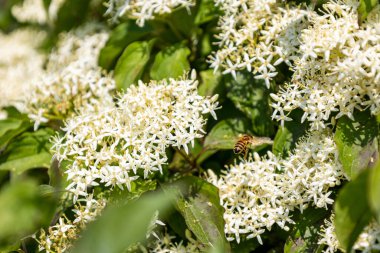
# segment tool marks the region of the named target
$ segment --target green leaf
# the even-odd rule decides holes
[[[197,25],[201,25],[219,17],[220,13],[221,14],[219,10],[216,6],[214,1],[212,0],[201,0],[199,6],[199,8],[195,17],[195,24]]]
[[[30,235],[42,226],[47,226],[50,222],[55,209],[55,199],[47,197],[40,190],[35,182],[29,180],[27,181],[16,181],[3,187],[0,193],[0,203],[3,203],[0,207],[0,246],[4,246],[6,244],[13,243],[25,236]]]
[[[27,120],[22,120],[13,118],[9,118],[4,120],[0,120],[0,153],[4,150],[11,140],[25,131],[29,128],[31,127],[31,123]]]
[[[338,120],[334,139],[337,145],[339,153],[339,159],[343,166],[345,172],[349,177],[354,178],[364,169],[368,168],[373,162],[373,155],[378,153],[378,142],[377,137],[379,133],[378,129],[378,125],[375,118],[370,115],[369,112],[361,112],[354,115],[355,117],[355,121],[350,120],[348,117],[343,117]]]
[[[142,75],[146,65],[150,58],[150,52],[156,40],[150,40],[149,42],[145,41],[141,42],[134,42],[129,45],[124,51],[122,55],[119,59],[116,65],[114,74],[114,78],[118,89],[127,89],[131,85],[135,83],[140,79]]]
[[[371,212],[369,210],[368,198],[367,194],[369,170],[365,170],[354,179],[346,184],[339,192],[334,206],[335,214],[335,224],[336,234],[340,244],[347,252],[350,252],[357,238],[364,228],[372,218]]]
[[[220,72],[214,73],[214,71],[210,69],[209,70],[201,71],[200,74],[201,81],[198,90],[199,95],[204,96],[212,96],[216,94],[223,94],[225,89],[224,82],[222,82],[222,76]],[[220,102],[220,97],[219,100]]]
[[[89,8],[89,5],[91,0],[83,0],[79,1],[75,0],[65,0],[65,1],[58,11],[57,18],[55,22],[55,32],[58,33],[63,31],[67,31],[73,28],[78,26],[85,20],[87,12]]]
[[[375,167],[371,170],[369,180],[369,187],[368,191],[369,197],[369,203],[371,207],[371,208],[375,215],[378,221],[380,222],[380,171],[380,162],[378,161]]]
[[[171,210],[173,198],[161,192],[153,192],[155,193],[145,194],[136,201],[120,206],[110,206],[106,208],[98,219],[88,225],[81,235],[71,252],[76,253],[88,252],[95,253],[117,253],[122,252],[130,246],[138,242],[144,242],[146,238],[146,234],[148,226],[156,210],[159,211],[160,216],[164,216]]]
[[[207,246],[224,249],[220,252],[230,252],[230,247],[224,235],[224,221],[223,216],[224,210],[220,203],[218,188],[211,184],[197,177],[189,176],[190,177],[185,177],[177,181],[173,184],[164,186],[165,191],[178,194],[176,205],[178,210],[183,216],[188,227],[194,234],[200,242]]]
[[[182,43],[179,43],[165,48],[156,55],[152,66],[150,71],[150,75],[152,79],[156,80],[160,80],[166,78],[175,78],[181,76],[186,72],[190,70],[190,65],[188,59],[187,59],[190,54],[190,50]]]
[[[279,127],[279,128],[274,139],[273,148],[273,153],[277,156],[281,156],[286,157],[291,150],[294,149],[296,144],[300,137],[304,135],[308,131],[309,127],[308,123],[300,124],[300,120],[304,111],[298,110],[294,110],[290,116],[294,121],[288,121],[284,123],[284,127]]]
[[[99,66],[100,66],[108,70],[112,69],[115,65],[118,57],[122,54],[123,50],[131,43],[138,40],[141,40],[149,35],[154,30],[151,26],[147,24],[143,27],[137,26],[135,20],[130,20],[126,22],[119,25],[113,29],[107,42],[104,48],[101,49],[99,56]]]
[[[165,21],[169,26],[169,28],[173,33],[177,40],[182,40],[186,38],[190,38],[193,32],[195,26],[194,25],[195,8],[194,7],[190,9],[190,13],[186,8],[181,8],[173,12],[167,16],[165,17]],[[168,42],[173,39],[166,39]]]
[[[321,252],[321,248],[323,248],[323,246],[317,244],[316,237],[317,239],[319,235],[320,227],[323,223],[324,219],[330,215],[330,211],[323,209],[319,209],[309,208],[305,210],[304,209],[303,213],[297,212],[294,213],[292,219],[296,222],[290,231],[290,234],[284,246],[284,253],[288,253],[315,252]]]
[[[229,119],[223,120],[217,123],[208,134],[205,139],[204,146],[207,149],[213,149],[217,150],[224,149],[233,149],[235,144],[238,139],[240,134],[252,134],[251,128],[251,124],[249,120],[242,118],[237,118],[233,119]]]
[[[0,159],[0,170],[9,170],[16,173],[16,174],[20,174],[26,170],[34,168],[43,167],[49,167],[52,156],[49,151],[51,146],[49,141],[50,137],[54,134],[54,131],[49,129],[41,129],[37,131],[30,133],[25,133],[20,136],[13,142],[9,145]]]
[[[243,239],[239,244],[235,242],[231,242],[231,244],[232,252],[241,253],[248,253],[255,252],[254,250],[260,246],[259,242],[257,240],[253,240],[251,239],[245,240]]]
[[[22,124],[23,121],[22,120],[12,119],[3,119],[5,120],[0,120],[0,137],[4,136],[7,131],[18,129]]]
[[[27,115],[22,113],[16,108],[13,106],[9,106],[2,108],[7,114],[7,119],[11,119],[26,120],[30,121]]]
[[[131,190],[116,188],[111,191],[109,196],[107,198],[109,203],[116,205],[125,204],[126,204],[132,200],[138,199],[140,196],[146,192],[156,190],[157,185],[156,181],[152,181],[147,179],[143,180],[138,180],[131,182]]]
[[[264,81],[254,79],[252,73],[244,72],[238,72],[235,80],[231,75],[225,77],[227,90],[227,97],[233,102],[236,107],[252,120],[252,129],[255,134],[261,136],[270,136],[274,134],[274,125],[271,116],[271,108],[269,104],[269,97],[270,91],[266,87]]]
[[[360,0],[360,3],[358,9],[359,19],[359,23],[361,23],[366,19],[368,15],[378,4],[378,0]]]
[[[173,231],[177,234],[182,238],[186,238],[186,234],[187,226],[185,221],[182,215],[176,210],[173,211],[175,212],[170,213],[168,217],[170,217],[169,219],[165,220],[165,223],[167,223]]]

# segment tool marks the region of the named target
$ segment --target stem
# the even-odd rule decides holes
[[[171,30],[177,38],[178,39],[181,41],[185,39],[181,34],[176,28],[171,21],[172,20],[170,20],[163,18],[157,17],[155,18],[156,20],[168,25],[169,26]]]
[[[186,154],[181,150],[177,148],[174,148],[187,162],[191,165],[192,169],[197,168],[200,172],[202,169],[196,162],[196,160],[193,160]]]
[[[178,39],[182,41],[183,39],[184,41],[184,38],[179,31],[178,31],[170,20],[166,20],[166,22],[169,26]]]

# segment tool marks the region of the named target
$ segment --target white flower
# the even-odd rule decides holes
[[[205,98],[197,94],[197,80],[181,78],[177,80],[173,79],[164,80],[159,82],[153,81],[148,84],[140,83],[135,86],[131,86],[125,93],[118,98],[117,106],[109,106],[99,107],[94,111],[83,111],[79,116],[68,119],[64,130],[67,134],[62,138],[57,140],[53,147],[59,160],[69,160],[73,162],[66,171],[70,185],[66,188],[75,194],[74,202],[78,195],[86,196],[88,188],[99,184],[109,187],[117,186],[121,188],[125,186],[130,190],[130,184],[139,178],[141,172],[146,179],[156,171],[162,172],[162,165],[167,162],[166,150],[169,146],[186,149],[188,144],[204,135],[203,128],[207,121],[202,114],[214,112],[217,108],[217,96]]]
[[[56,48],[49,56],[47,64],[47,71],[49,72],[58,71],[64,68],[69,64],[73,62],[78,62],[84,68],[92,68],[97,66],[100,51],[104,46],[109,36],[108,32],[103,25],[97,23],[89,22],[82,26],[66,33],[61,33]]]
[[[37,49],[46,37],[45,32],[29,29],[19,29],[7,34],[0,33],[0,77],[1,75],[0,84],[0,108],[3,107],[12,105],[17,107],[20,111],[25,111],[23,102],[26,96],[31,91],[31,84],[43,71],[43,65],[46,57],[41,53]]]
[[[175,242],[176,237],[166,232],[154,241],[149,243],[147,247],[148,252],[155,253],[185,253],[189,252],[196,253],[205,252],[205,247],[203,244],[191,237],[191,233],[186,229],[185,233],[187,241],[186,243],[181,240],[180,242]]]
[[[63,120],[75,114],[86,106],[86,110],[96,110],[97,107],[101,107],[109,105],[113,103],[112,93],[115,88],[115,83],[111,76],[100,69],[97,65],[97,60],[101,49],[104,45],[108,37],[108,33],[104,31],[102,26],[94,23],[93,22],[68,33],[61,34],[61,40],[58,44],[56,49],[48,56],[47,69],[43,75],[38,79],[34,81],[30,94],[25,99],[25,104],[29,118],[35,121],[35,130],[43,122],[50,120]]]
[[[380,64],[380,30],[375,28],[380,27],[380,22],[378,18],[380,12],[379,8],[375,9],[370,18],[359,27],[358,22],[358,11],[359,1],[331,1],[323,6],[323,15],[310,15],[309,21],[311,25],[303,29],[299,42],[300,54],[294,61],[293,68],[294,72],[291,83],[282,88],[276,96],[271,96],[276,101],[272,105],[276,107],[272,117],[283,122],[283,119],[278,115],[288,115],[295,107],[304,110],[302,121],[311,121],[311,129],[322,129],[326,126],[325,122],[333,116],[338,118],[346,116],[353,120],[353,113],[355,109],[364,110],[368,108],[374,116],[380,112]]]
[[[300,31],[308,25],[308,16],[313,12],[306,10],[302,10],[298,7],[281,6],[274,0],[215,0],[216,5],[220,7],[224,13],[220,18],[218,26],[220,32],[217,36],[219,49],[210,56],[211,67],[216,70],[221,68],[223,74],[231,73],[235,79],[237,71],[246,69],[254,74],[259,74],[255,77],[264,80],[269,89],[271,79],[278,74],[277,73],[275,66],[283,62],[291,65],[298,53]]]
[[[61,216],[58,221],[55,225],[49,227],[47,232],[41,229],[38,239],[35,238],[39,245],[39,251],[45,251],[49,253],[64,252],[72,247],[73,242],[78,239],[80,231],[84,229],[87,223],[93,220],[101,214],[106,205],[106,200],[102,198],[96,200],[93,198],[93,194],[89,194],[85,199],[80,199],[77,203],[72,211],[74,212],[74,222],[70,221],[65,215]],[[83,201],[85,205],[82,205]]]
[[[33,89],[26,99],[26,105],[29,118],[35,121],[35,128],[36,130],[41,122],[46,122],[50,119],[58,119],[62,120],[73,115],[84,107],[94,110],[98,107],[100,107],[112,104],[112,98],[111,94],[115,87],[115,82],[110,76],[101,72],[100,68],[88,69],[83,69],[80,62],[75,62],[70,64],[62,70],[43,76],[41,81],[35,83]]]
[[[358,251],[366,253],[375,252],[380,250],[380,225],[376,221],[372,221],[369,225],[366,226],[358,237],[353,247],[353,251]],[[320,239],[318,240],[318,244],[328,246],[322,252],[330,253],[337,252],[339,248],[339,250],[344,252],[344,250],[339,246],[339,242],[336,235],[334,223],[335,215],[336,214],[332,214],[329,219],[325,219],[325,224],[321,228]]]
[[[52,0],[49,5],[49,7],[46,11],[44,5],[44,0],[23,0],[22,3],[13,6],[11,10],[14,17],[20,22],[24,22],[37,23],[43,25],[55,20],[57,16],[59,8],[61,7],[65,0]]]
[[[170,13],[176,9],[181,7],[186,8],[188,12],[190,12],[190,8],[195,4],[195,0],[109,0],[106,4],[108,8],[105,15],[111,15],[113,20],[115,21],[122,16],[126,16],[130,18],[136,19],[136,23],[140,26],[144,26],[145,21],[153,19],[157,16]]]
[[[267,156],[262,158],[255,152],[254,160],[250,159],[231,166],[218,178],[211,171],[208,180],[219,188],[219,192],[221,203],[225,210],[224,217],[226,223],[225,230],[228,240],[235,240],[239,243],[242,234],[248,238],[256,238],[262,244],[260,235],[266,231],[271,229],[274,224],[285,230],[289,229],[287,224],[294,223],[289,213],[295,209],[303,210],[310,204],[326,208],[334,201],[328,197],[331,193],[329,188],[339,184],[345,177],[341,166],[338,160],[338,153],[331,135],[324,132],[313,132],[296,145],[295,150],[290,154],[288,159],[278,158],[269,152]]]

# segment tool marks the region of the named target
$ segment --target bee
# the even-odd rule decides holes
[[[233,150],[235,154],[240,154],[244,153],[244,158],[245,160],[248,153],[249,148],[253,145],[254,146],[258,146],[264,144],[273,144],[273,142],[270,138],[266,137],[259,137],[253,136],[246,134],[245,134],[240,137],[239,138],[235,144]]]

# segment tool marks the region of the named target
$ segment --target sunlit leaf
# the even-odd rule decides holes
[[[165,186],[165,191],[177,193],[176,205],[178,210],[183,216],[188,227],[194,234],[200,242],[202,242],[205,246],[220,248],[224,250],[220,252],[230,252],[230,247],[226,240],[224,233],[224,221],[223,217],[224,209],[220,206],[220,202],[218,190],[215,186],[197,177],[189,176],[176,181],[174,184]]]
[[[340,244],[347,252],[350,252],[357,238],[364,228],[372,218],[369,206],[367,193],[369,170],[365,170],[358,175],[355,179],[347,183],[340,191],[336,200],[334,208],[335,214],[335,224],[336,234]]]
[[[367,112],[362,112],[354,115],[355,117],[355,122],[347,117],[343,117],[338,120],[334,139],[337,145],[339,153],[339,159],[343,166],[345,172],[349,177],[354,178],[364,169],[370,167],[374,162],[374,154],[378,154],[378,141],[377,137],[379,133],[378,126],[376,119]]]
[[[28,132],[23,134],[10,144],[0,158],[0,170],[8,170],[19,174],[26,170],[34,168],[43,167],[49,168],[52,156],[50,152],[51,143],[49,141],[50,137],[54,134],[54,131],[47,129],[41,129],[37,131],[30,133]]]
[[[201,83],[198,89],[198,93],[202,96],[212,96],[212,95],[224,93],[225,87],[224,83],[222,81],[222,76],[220,72],[218,72],[214,73],[214,71],[210,69],[209,70],[201,71],[200,74]],[[219,100],[220,102],[220,97]]]
[[[0,153],[4,150],[11,140],[31,127],[31,123],[27,120],[16,119],[14,118],[8,118],[10,119],[0,120]]]
[[[190,54],[190,51],[184,44],[180,43],[168,47],[159,52],[155,57],[153,64],[150,71],[150,75],[152,79],[156,80],[160,80],[166,78],[175,78],[181,76],[185,73],[190,70],[189,60],[187,59]]]
[[[358,1],[360,2],[358,9],[359,19],[359,23],[361,23],[366,19],[368,15],[378,4],[378,0],[362,0]]]
[[[208,134],[205,139],[204,146],[208,149],[217,149],[215,150],[224,149],[228,149],[232,150],[236,142],[239,138],[239,135],[244,134],[252,134],[251,125],[250,121],[246,119],[242,118],[231,119],[223,120],[217,123]]]
[[[369,203],[378,221],[380,222],[380,162],[377,162],[376,166],[371,170],[369,178]]]
[[[116,65],[114,74],[114,78],[118,89],[127,89],[130,85],[135,83],[139,80],[143,73],[145,66],[150,58],[150,53],[155,40],[150,41],[136,42],[131,43],[124,51],[122,55],[119,59]]]
[[[116,63],[117,59],[122,53],[125,48],[130,44],[135,41],[142,39],[148,36],[154,29],[148,24],[143,27],[137,26],[135,20],[131,20],[126,22],[119,25],[113,29],[107,42],[104,48],[101,49],[99,56],[99,66],[109,70],[113,68]]]

